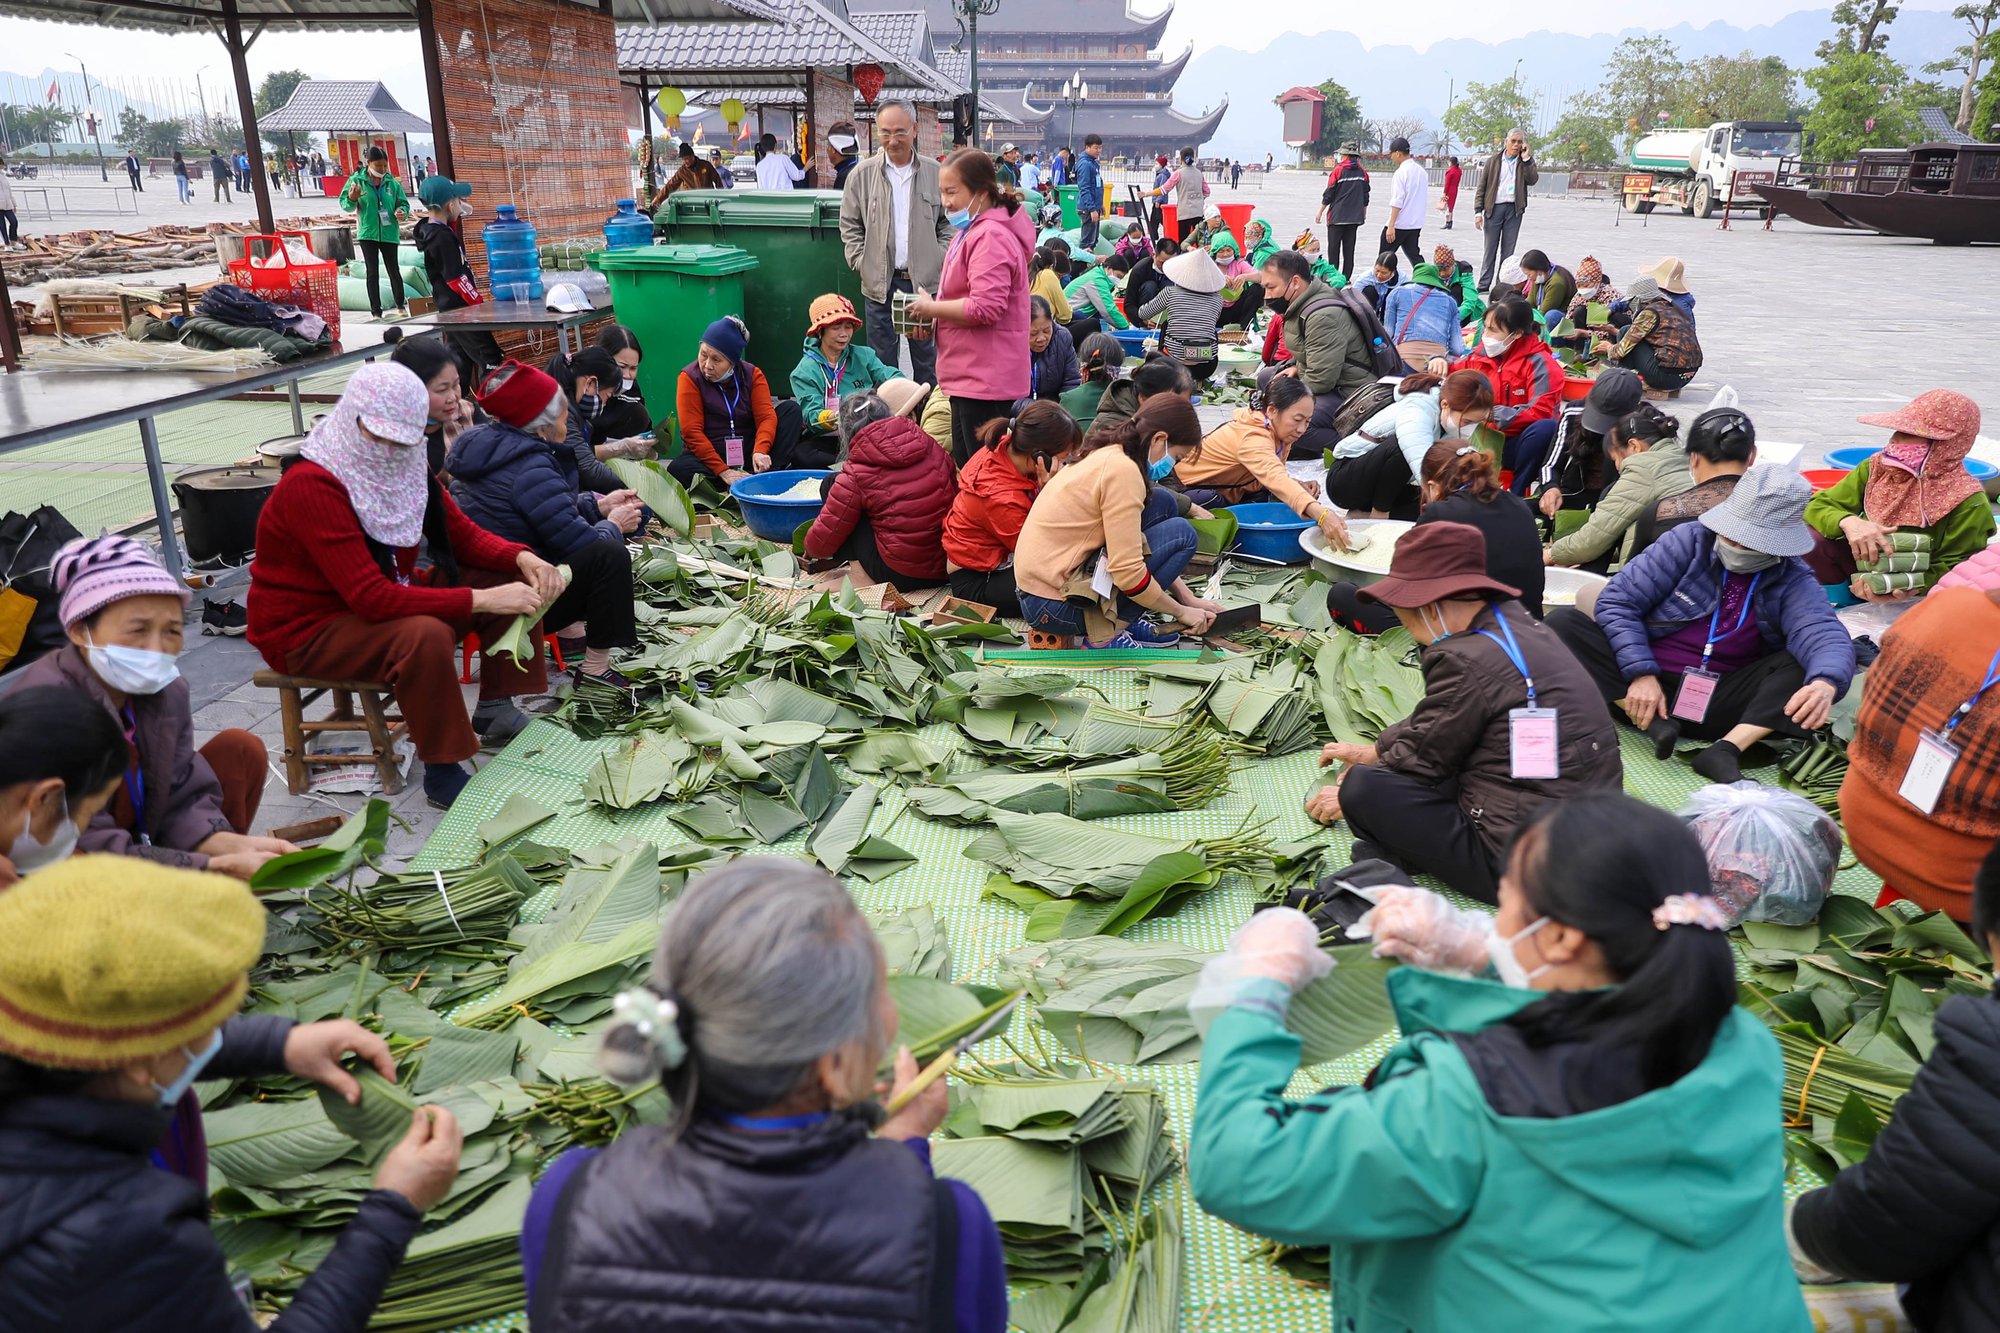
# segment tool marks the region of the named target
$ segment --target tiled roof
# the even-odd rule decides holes
[[[1129,0],[1004,0],[996,13],[980,15],[980,31],[998,33],[1058,33],[1080,35],[1111,35],[1130,40],[1157,41],[1173,11],[1172,3],[1151,16],[1134,13]],[[934,31],[947,43],[959,40],[953,0],[925,0]],[[906,8],[910,0],[850,0],[851,10],[882,10]]]
[[[663,24],[657,27],[623,26],[617,30],[617,55],[620,72],[671,75],[706,88],[721,80],[753,82],[762,71],[797,71],[872,62],[882,64],[886,71],[921,83],[928,82],[921,67],[912,68],[906,57],[899,57],[834,10],[814,0],[768,0],[783,16],[782,23]]]
[[[208,34],[220,15],[215,0],[148,0],[140,7],[111,0],[0,0],[0,14],[100,27]],[[245,27],[355,29],[413,28],[416,24],[416,0],[238,0]],[[744,21],[778,22],[782,15],[765,0],[612,0],[611,12],[616,21],[634,23]],[[570,0],[595,9],[597,0]]]
[[[850,20],[854,26],[875,40],[887,50],[900,57],[922,60],[927,53],[921,49],[929,32],[928,16],[920,11],[883,11],[872,13],[851,13]]]
[[[430,134],[432,125],[426,120],[402,108],[382,83],[369,81],[308,80],[297,85],[286,105],[259,118],[260,130],[310,132],[349,131]]]
[[[1934,108],[1923,108],[1919,110],[1920,120],[1926,133],[1933,142],[1956,144],[1972,144],[1980,141],[1956,128],[1949,116],[1941,110]]]
[[[1326,102],[1326,96],[1315,88],[1296,86],[1275,97],[1274,101],[1280,104],[1299,101],[1318,102]]]

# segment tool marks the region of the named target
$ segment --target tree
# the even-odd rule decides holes
[[[299,84],[308,80],[309,76],[303,71],[294,69],[271,72],[262,80],[253,98],[255,110],[260,118],[286,105]],[[260,137],[272,147],[284,147],[287,142],[284,132],[265,132],[260,130]]]
[[[1974,136],[1989,141],[2000,135],[2000,95],[2000,33],[1988,39],[1988,67],[1977,94],[1972,120],[1972,124],[1979,127]]]
[[[1318,137],[1303,147],[1302,151],[1308,158],[1323,159],[1334,155],[1342,143],[1362,137],[1364,123],[1358,102],[1354,95],[1336,81],[1328,80],[1316,86],[1326,99],[1321,108],[1321,129]]]
[[[1845,52],[1865,55],[1882,53],[1888,42],[1887,28],[1900,11],[1900,0],[1838,0],[1831,11],[1836,27],[1835,36],[1821,43],[1816,53],[1823,64],[1830,63],[1833,56]]]
[[[1815,159],[1840,162],[1855,157],[1861,148],[1894,146],[1908,143],[1916,136],[1916,120],[1906,101],[1910,79],[1902,65],[1877,52],[1840,51],[1804,75],[1805,82],[1818,98],[1804,122]]]
[[[1400,137],[1408,140],[1415,149],[1428,129],[1427,122],[1420,116],[1406,114],[1387,118],[1377,123],[1381,142],[1385,148],[1388,142]]]
[[[76,125],[80,117],[76,111],[59,105],[36,106],[16,104],[6,110],[14,131],[21,136],[24,142],[46,142],[50,156],[54,157],[56,140]]]
[[[1460,98],[1443,116],[1445,127],[1469,152],[1482,152],[1499,147],[1510,129],[1527,126],[1532,120],[1533,104],[1516,75],[1490,85],[1471,81]]]
[[[1626,38],[1615,47],[1606,62],[1605,77],[1594,100],[1593,113],[1622,132],[1635,137],[1652,131],[1659,123],[1659,112],[1667,112],[1669,121],[1676,120],[1687,97],[1687,67],[1676,46],[1664,37]]]
[[[1979,87],[1981,70],[1988,58],[1988,48],[1995,36],[1996,23],[2000,23],[2000,0],[1984,0],[1984,3],[1964,3],[1953,10],[1953,15],[1967,23],[1970,41],[1956,48],[1951,58],[1926,64],[1925,71],[1931,73],[1957,73],[1963,76],[1954,123],[1959,131],[1969,131]]]
[[[146,156],[167,156],[188,140],[188,127],[184,121],[172,118],[155,120],[129,107],[121,116],[118,133],[119,141]]]
[[[1551,159],[1574,167],[1607,166],[1615,164],[1619,156],[1615,143],[1620,127],[1597,111],[1595,98],[1591,94],[1577,93],[1570,96],[1565,102],[1562,116],[1547,136],[1547,151]]]
[[[1676,113],[1681,124],[1701,126],[1728,120],[1793,120],[1800,109],[1795,91],[1795,74],[1779,57],[1759,57],[1747,51],[1735,57],[1711,56],[1686,66],[1682,97]]]

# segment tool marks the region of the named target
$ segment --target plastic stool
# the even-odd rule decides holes
[[[476,633],[468,633],[461,645],[461,660],[462,666],[459,684],[469,684],[473,683],[472,662],[473,654],[480,649],[481,643]],[[544,641],[557,672],[568,670],[558,639],[551,635],[545,635]]]

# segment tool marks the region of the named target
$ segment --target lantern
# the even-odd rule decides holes
[[[737,136],[740,127],[747,117],[746,107],[739,99],[732,97],[721,102],[719,109],[732,137]]]
[[[686,107],[686,99],[683,93],[675,88],[663,88],[655,96],[655,105],[666,120],[669,131],[678,132],[680,128],[680,114]]]
[[[866,104],[872,107],[885,83],[885,73],[880,65],[873,63],[865,63],[853,67],[853,82]]]
[[[1877,121],[1875,117],[1868,117],[1865,122],[1865,127],[1867,131],[1872,133],[1876,129]]]

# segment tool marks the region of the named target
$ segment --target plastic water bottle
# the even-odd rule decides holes
[[[605,221],[603,230],[608,250],[652,245],[654,232],[652,220],[637,211],[635,199],[627,198],[616,200],[616,213]]]
[[[538,252],[536,228],[518,218],[514,205],[501,205],[496,210],[497,218],[483,229],[483,236],[488,262],[488,282],[496,301],[541,301],[545,295]]]

